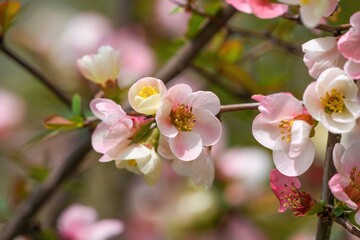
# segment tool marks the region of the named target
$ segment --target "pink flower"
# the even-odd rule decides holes
[[[334,196],[339,200],[343,202],[350,208],[357,211],[355,215],[355,221],[360,225],[360,213],[359,209],[360,201],[360,193],[359,189],[360,183],[360,162],[358,157],[360,153],[360,142],[354,142],[347,150],[340,144],[336,144],[334,148],[333,157],[334,164],[338,172],[330,179],[329,184],[330,189]]]
[[[60,215],[57,225],[59,233],[62,239],[71,240],[104,240],[122,233],[124,229],[123,223],[121,221],[114,219],[106,219],[97,221],[97,214],[94,208],[93,208],[78,204],[74,204],[69,207]]]
[[[336,39],[335,37],[325,37],[313,39],[307,42],[302,45],[302,50],[304,53],[304,57],[303,59],[306,66],[308,67],[310,76],[316,79],[325,70],[332,67],[338,67],[342,68],[346,60],[341,54],[338,49]]]
[[[217,96],[210,92],[199,91],[197,92],[192,92],[192,90],[187,84],[178,84],[169,89],[164,97],[160,106],[156,114],[156,121],[159,129],[162,134],[169,138],[169,145],[171,150],[176,157],[185,161],[190,161],[195,159],[200,155],[203,146],[210,146],[215,144],[220,139],[222,127],[220,121],[214,116],[220,111],[220,102]]]
[[[260,114],[254,119],[252,127],[253,135],[258,142],[264,146],[273,150],[273,158],[276,168],[285,175],[290,176],[298,176],[305,172],[311,165],[314,159],[315,149],[313,143],[309,140],[313,125],[313,121],[311,117],[303,106],[302,103],[290,94],[286,93],[278,93],[266,96],[258,95],[253,96],[254,99],[260,102],[259,110]]]
[[[278,212],[283,212],[289,209],[293,212],[294,216],[305,216],[311,209],[314,205],[314,201],[310,194],[306,192],[299,190],[301,183],[297,177],[289,177],[282,174],[277,170],[273,169],[270,173],[270,185],[274,194],[275,194],[278,199],[280,203],[279,207]]]
[[[350,132],[354,127],[357,119],[360,115],[360,105],[356,102],[356,98],[358,89],[353,80],[348,77],[344,71],[338,68],[329,68],[320,74],[320,75],[316,82],[311,83],[306,89],[303,96],[304,104],[313,118],[319,121],[332,133],[343,133]]]
[[[283,4],[275,3],[273,3],[269,0],[226,0],[228,4],[232,5],[234,7],[238,10],[242,12],[250,14],[252,13],[259,18],[264,19],[269,19],[278,17],[284,14],[288,10],[288,6]]]
[[[352,27],[350,28],[348,32],[339,39],[338,43],[338,47],[343,56],[349,60],[345,64],[344,69],[349,76],[356,79],[360,78],[360,48],[359,50],[360,42],[360,11],[355,13],[354,13],[350,19],[350,23]]]

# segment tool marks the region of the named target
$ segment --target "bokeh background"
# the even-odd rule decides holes
[[[164,162],[161,179],[155,185],[147,185],[143,179],[124,170],[117,170],[113,163],[98,163],[99,153],[90,152],[80,170],[59,189],[37,216],[36,223],[44,230],[55,233],[57,219],[62,210],[72,203],[81,203],[96,208],[102,218],[119,218],[125,223],[125,232],[118,239],[165,240],[237,239],[242,240],[288,239],[295,240],[314,239],[317,218],[313,216],[294,218],[290,212],[277,213],[278,203],[269,186],[268,174],[273,165],[270,152],[255,141],[251,133],[252,120],[259,112],[252,110],[239,112],[222,114],[224,133],[221,142],[212,150],[217,171],[213,188],[207,190],[194,184],[186,178],[177,176],[172,170],[169,162]],[[108,44],[120,50],[123,63],[119,83],[126,97],[126,87],[139,78],[152,75],[190,39],[194,36],[206,22],[206,18],[178,8],[169,0],[62,0],[33,0],[22,2],[23,6],[16,20],[5,39],[8,46],[48,76],[55,85],[70,96],[77,93],[81,96],[83,108],[89,116],[88,104],[98,90],[96,86],[82,78],[76,67],[76,60],[85,54],[94,53],[100,45]],[[284,19],[260,20],[252,15],[237,13],[223,29],[215,36],[187,70],[167,84],[169,86],[182,82],[189,84],[196,90],[211,90],[219,96],[222,104],[250,102],[253,94],[268,94],[283,91],[290,92],[300,99],[306,86],[312,81],[302,60],[301,44],[313,38],[332,34],[309,29]],[[6,56],[0,53],[0,228],[12,217],[15,209],[53,170],[57,168],[76,147],[80,136],[87,137],[84,130],[63,133],[44,139],[40,137],[48,132],[43,125],[44,119],[53,113],[69,117],[70,111],[34,77]],[[300,177],[304,189],[318,198],[321,186],[322,165],[327,133],[319,124],[314,141],[317,147],[316,158],[310,170]],[[329,25],[347,23],[352,13],[360,10],[360,2],[351,0],[341,0],[339,11],[328,20]],[[212,16],[225,2],[219,0],[199,0],[194,3],[197,10]],[[332,239],[350,239],[341,228],[335,225]]]

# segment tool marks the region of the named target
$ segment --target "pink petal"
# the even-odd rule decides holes
[[[360,224],[360,209],[358,209],[354,217],[355,217],[355,220],[357,224]]]
[[[122,222],[118,220],[112,219],[106,219],[97,222],[91,225],[83,235],[81,240],[104,240],[120,234],[124,231],[124,226]]]
[[[177,131],[176,127],[171,124],[170,114],[172,109],[172,103],[168,100],[170,99],[163,99],[163,101],[158,110],[156,114],[156,122],[159,129],[162,134],[167,137],[174,138],[178,133],[178,129]]]
[[[359,31],[360,29],[360,11],[359,11],[355,13],[351,16],[350,21],[350,23],[352,27]]]
[[[177,107],[178,105],[183,103],[183,102],[192,92],[192,90],[190,86],[186,84],[177,84],[170,88],[165,96],[170,99],[173,107]]]
[[[159,140],[158,148],[157,150],[160,155],[164,158],[169,160],[174,158],[174,156],[169,146],[169,142],[168,138],[161,134],[160,133]]]
[[[283,174],[287,176],[298,176],[304,173],[311,165],[314,159],[315,153],[315,148],[312,142],[309,140],[303,152],[298,156],[294,158],[289,157],[288,152],[289,154],[289,149],[290,145],[285,141],[278,138],[275,144],[273,151],[273,155],[274,163],[277,169]]]
[[[360,79],[360,62],[358,63],[355,62],[351,60],[349,60],[345,63],[344,68],[345,71],[349,76],[350,77],[354,79]]]
[[[123,110],[121,106],[109,99],[96,98],[91,101],[90,106],[91,110],[94,114],[97,117],[103,121],[109,124],[113,124],[121,119],[124,123],[125,123],[130,127],[132,127],[132,122],[131,120]]]
[[[108,133],[109,130],[111,126],[103,122],[101,123],[99,123],[97,127],[95,129],[91,137],[92,146],[95,151],[100,153],[104,153],[109,150],[112,146],[110,145],[104,145],[104,139]]]
[[[360,47],[359,49],[360,43],[360,30],[355,30],[354,28],[350,28],[350,30],[338,40],[338,46],[339,50],[345,58],[349,59],[356,62],[360,62]]]
[[[336,9],[336,8],[338,5],[339,0],[329,0],[329,6],[326,13],[324,15],[325,17],[329,17],[332,13],[333,14]]]
[[[342,174],[343,175],[347,173],[343,170],[342,162],[342,160],[345,150],[345,148],[339,143],[338,143],[334,146],[333,155],[333,161],[336,169],[338,173]]]
[[[354,210],[356,210],[358,207],[356,203],[354,203],[344,191],[344,188],[350,183],[350,179],[345,178],[343,177],[339,174],[335,174],[330,180],[329,183],[329,187],[333,195],[339,200],[345,202],[347,206]]]
[[[251,14],[252,12],[252,10],[248,2],[248,0],[226,0],[227,3],[231,5],[238,10],[245,13]]]
[[[220,122],[213,114],[208,111],[200,109],[195,109],[194,107],[193,112],[193,113],[196,119],[195,125],[192,130],[193,131],[199,134],[201,138],[203,146],[208,146],[213,145],[218,142],[219,138],[220,140],[222,130],[222,126]]]
[[[207,110],[213,114],[214,115],[216,115],[220,110],[220,101],[219,99],[214,93],[205,91],[198,91],[189,95],[183,103],[183,104],[196,108]]]
[[[309,138],[312,127],[312,126],[305,122],[306,121],[294,121],[291,130],[291,138],[289,152],[289,157],[293,158],[297,157],[303,153],[307,145],[310,140]]]
[[[262,114],[258,114],[260,115],[257,115],[252,124],[252,133],[255,139],[261,144],[266,147],[270,149],[273,149],[276,139],[281,135],[280,130],[278,126],[279,123],[270,123],[265,120],[262,116]]]
[[[344,153],[341,163],[343,170],[349,175],[347,176],[351,175],[349,174],[353,169],[355,166],[359,171],[360,167],[359,155],[360,151],[360,142],[356,142],[350,145],[350,146]]]
[[[288,6],[283,4],[273,3],[270,2],[270,0],[248,0],[249,3],[255,16],[262,19],[270,19],[278,17],[284,14],[288,10]]]
[[[175,138],[170,138],[169,141],[169,145],[171,150],[178,159],[185,161],[190,161],[196,159],[200,154],[202,150],[202,143],[200,135],[195,132],[191,131],[192,132],[186,132],[180,131]]]

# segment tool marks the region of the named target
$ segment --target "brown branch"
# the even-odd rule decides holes
[[[332,194],[328,185],[328,183],[331,178],[336,172],[336,170],[333,161],[333,151],[335,144],[340,142],[341,138],[341,135],[328,132],[328,137],[325,156],[323,172],[322,186],[321,199],[324,200],[326,205],[333,205],[334,197]],[[331,229],[333,221],[332,217],[325,213],[319,217],[318,223],[317,225],[316,240],[329,240],[331,233]]]
[[[259,103],[244,103],[240,104],[236,104],[222,105],[220,109],[220,114],[223,113],[236,111],[247,110],[254,110],[258,108],[259,107]]]
[[[63,182],[69,178],[75,171],[91,148],[90,137],[86,135],[86,140],[81,143],[69,156],[61,166],[53,172],[45,182],[37,187],[30,195],[16,210],[14,216],[1,232],[0,237],[1,240],[9,240],[13,239],[16,235],[21,234],[25,229],[29,219],[36,214],[47,201],[51,197],[61,184]]]
[[[199,33],[196,37],[188,42],[169,60],[167,64],[160,69],[155,75],[158,78],[165,82],[169,81],[175,77],[188,67],[192,61],[203,48],[210,40],[226,23],[235,13],[236,11],[231,5],[227,5],[218,12],[214,17],[220,21],[215,22],[209,21]]]
[[[360,239],[360,229],[351,224],[347,219],[343,218],[335,218],[334,221],[343,227],[350,233],[355,236],[359,237]]]
[[[36,69],[23,59],[9,49],[5,44],[3,40],[4,39],[0,39],[0,51],[1,51],[10,58],[14,60],[17,63],[24,68],[39,80],[45,86],[57,96],[59,100],[60,100],[69,107],[71,107],[71,100],[61,91],[46,77],[38,70]]]

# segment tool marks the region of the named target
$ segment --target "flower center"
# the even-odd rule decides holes
[[[132,159],[134,160],[129,160],[127,161],[129,165],[133,167],[137,167],[137,163],[136,160]]]
[[[326,113],[342,113],[342,112],[344,108],[344,98],[345,98],[338,90],[333,88],[330,92],[326,92],[326,96],[320,98],[323,105]]]
[[[159,93],[156,88],[157,87],[148,86],[144,86],[144,88],[143,86],[139,92],[138,91],[138,96],[139,96],[145,99],[153,95],[159,94]]]
[[[291,140],[291,129],[294,120],[281,120],[280,124],[277,126],[280,128],[280,132],[282,136],[281,139],[281,140],[285,140],[286,142],[290,142]]]
[[[356,167],[353,167],[351,172],[350,175],[350,179],[351,181],[349,185],[345,187],[344,191],[354,203],[360,202],[360,171],[358,171]]]
[[[178,130],[185,131],[192,131],[192,129],[195,125],[196,120],[194,115],[192,113],[192,107],[189,108],[189,107],[183,104],[182,104],[178,106],[178,108],[174,111],[175,110],[171,110],[170,116],[172,125],[174,125]]]
[[[280,199],[285,202],[282,205],[289,209],[293,212],[295,216],[303,216],[307,214],[307,213],[311,208],[313,204],[312,199],[309,193],[302,191],[301,191],[295,187],[293,183],[292,182],[292,186],[288,186],[287,184],[284,185],[286,189],[280,192]]]

